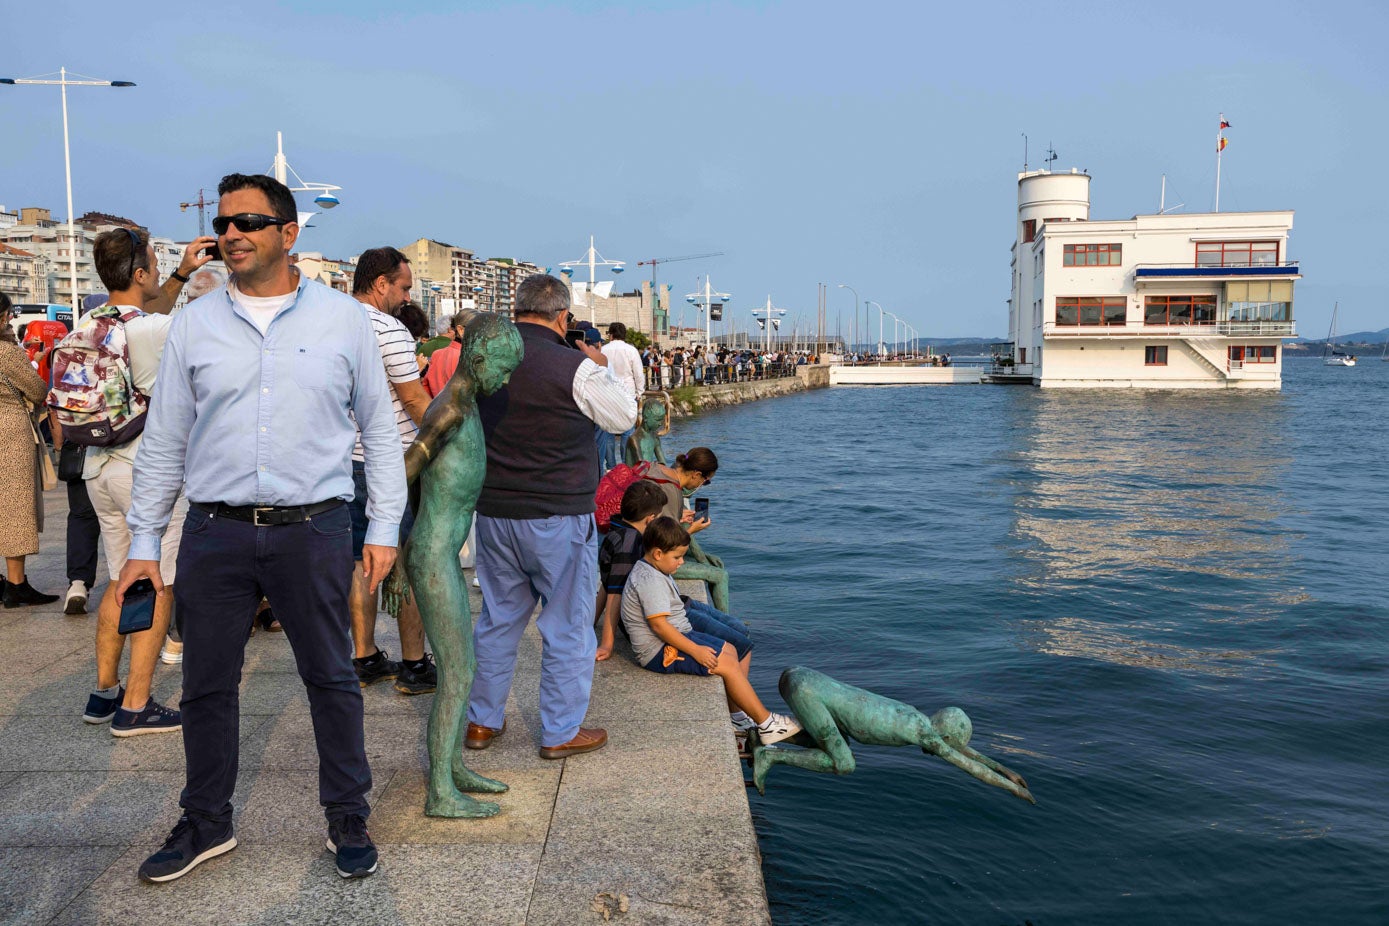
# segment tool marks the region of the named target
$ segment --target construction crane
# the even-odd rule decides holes
[[[659,264],[664,263],[694,260],[720,256],[723,256],[723,252],[712,252],[693,255],[688,255],[672,257],[655,258],[639,261],[636,266],[643,266],[650,265],[652,269],[651,283],[652,303],[651,311],[652,333],[654,341],[656,324],[655,313],[656,306],[659,302],[659,291],[657,285],[657,269]]]
[[[657,292],[657,266],[662,263],[677,262],[723,256],[723,252],[713,252],[700,254],[672,257],[654,258],[637,262],[637,266],[651,265],[652,269],[652,275],[651,279],[653,298]]]
[[[217,203],[217,199],[209,200],[205,199],[205,190],[200,188],[198,200],[188,202],[181,202],[179,205],[181,212],[186,212],[188,208],[193,207],[198,208],[199,224],[199,236],[205,236],[205,212],[206,208]]]

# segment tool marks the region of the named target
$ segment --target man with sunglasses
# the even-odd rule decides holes
[[[179,485],[184,484],[190,505],[178,558],[177,611],[184,641],[182,713],[187,782],[179,800],[184,813],[162,848],[141,864],[139,875],[148,882],[178,879],[201,862],[235,848],[231,802],[238,767],[239,681],[247,637],[260,599],[267,596],[285,630],[307,691],[319,759],[319,796],[329,823],[328,845],[342,878],[367,876],[376,869],[377,853],[365,826],[371,778],[364,747],[362,694],[352,663],[347,601],[353,567],[351,521],[345,502],[354,496],[350,451],[360,428],[369,494],[363,568],[373,589],[393,566],[405,494],[403,459],[376,339],[360,302],[300,275],[288,260],[299,231],[294,195],[282,184],[267,176],[231,174],[219,184],[219,213],[213,222],[223,260],[233,275],[228,284],[191,304],[173,320],[137,463],[131,512],[132,554],[121,574],[118,599],[141,577],[161,588],[160,541]]]
[[[116,581],[130,551],[131,538],[126,518],[131,505],[132,470],[141,440],[138,435],[124,444],[85,448],[81,480],[97,520],[112,580],[99,604],[96,637],[97,680],[82,717],[89,724],[111,723],[111,734],[121,737],[179,731],[179,712],[160,705],[149,694],[158,651],[166,633],[173,606],[173,585],[182,524],[173,521],[163,535],[163,573],[170,587],[157,596],[152,627],[129,635],[130,661],[125,686],[120,684],[118,671],[126,639],[118,631],[120,610],[116,597]],[[195,240],[189,246],[175,275],[161,287],[155,252],[145,232],[124,227],[103,231],[95,238],[93,256],[95,268],[110,297],[95,313],[116,313],[125,332],[131,381],[138,392],[149,396],[155,383],[171,321],[167,314],[148,314],[153,307],[168,311],[188,275],[211,258],[202,252],[214,242],[211,238]],[[61,429],[54,428],[55,439],[61,440]],[[91,324],[91,314],[81,324]]]

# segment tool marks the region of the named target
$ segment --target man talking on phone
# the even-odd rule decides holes
[[[161,849],[140,865],[139,876],[148,883],[174,880],[204,861],[235,848],[231,801],[238,767],[239,686],[244,649],[259,599],[268,598],[285,630],[307,690],[319,759],[319,797],[328,820],[328,845],[342,877],[361,877],[376,871],[377,853],[365,826],[371,777],[364,748],[362,695],[352,661],[347,601],[353,566],[351,524],[346,502],[354,496],[350,453],[360,428],[369,496],[362,568],[373,590],[391,569],[406,497],[403,460],[379,349],[364,309],[355,299],[301,276],[288,259],[299,232],[295,200],[286,186],[267,176],[230,174],[219,183],[219,214],[212,222],[231,281],[188,306],[172,323],[136,467],[129,523],[133,541],[116,596],[144,577],[161,589],[160,539],[181,484],[190,503],[177,562],[176,613],[184,640],[182,716],[187,780],[179,801],[184,813]]]

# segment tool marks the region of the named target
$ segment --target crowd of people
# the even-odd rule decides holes
[[[284,632],[307,692],[319,760],[319,794],[339,875],[369,876],[379,860],[366,825],[372,781],[364,743],[362,688],[388,679],[403,696],[434,692],[439,680],[416,608],[399,610],[400,660],[377,646],[378,590],[413,531],[404,464],[431,403],[454,377],[472,375],[465,349],[470,313],[455,315],[431,338],[424,313],[410,301],[411,262],[392,246],[362,253],[350,296],[305,278],[290,259],[299,230],[293,195],[267,175],[230,174],[221,181],[214,235],[191,242],[177,271],[163,283],[146,233],[118,228],[97,236],[93,261],[109,296],[42,355],[47,382],[13,337],[8,299],[0,298],[0,457],[10,474],[0,493],[9,513],[0,528],[4,608],[56,602],[29,584],[24,559],[38,552],[45,488],[54,485],[50,439],[69,494],[66,614],[82,615],[96,583],[97,543],[105,549],[109,581],[96,611],[96,677],[82,717],[121,736],[182,732],[186,764],[179,818],[164,844],[138,868],[147,882],[171,881],[236,846],[231,801],[238,769],[239,684],[246,640],[257,628]],[[752,641],[745,624],[727,612],[727,572],[691,536],[711,525],[684,508],[687,495],[710,483],[719,464],[711,449],[695,448],[626,487],[620,517],[600,536],[594,493],[634,428],[643,391],[680,382],[759,376],[793,358],[746,351],[638,353],[621,324],[573,336],[568,286],[556,277],[536,275],[517,287],[514,323],[525,353],[505,384],[477,399],[488,465],[476,507],[476,579],[483,601],[472,635],[477,667],[467,707],[466,747],[483,750],[503,732],[519,641],[533,614],[542,640],[539,756],[556,760],[602,748],[607,731],[586,725],[595,661],[611,657],[619,627],[645,670],[721,676],[728,693],[731,725],[775,743],[800,729],[794,718],[768,711],[747,683]],[[170,315],[180,289],[211,259],[216,247],[232,278]],[[182,694],[177,710],[150,695],[155,663],[181,664]],[[690,571],[709,581],[713,606],[682,597],[672,579]],[[127,628],[126,617],[148,596],[148,622]],[[127,641],[131,655],[125,680],[117,675]]]
[[[793,375],[795,366],[818,362],[818,358],[806,351],[714,348],[708,350],[704,347],[664,349],[652,344],[640,355],[647,388],[655,390],[676,388],[685,385],[708,385],[747,381]]]

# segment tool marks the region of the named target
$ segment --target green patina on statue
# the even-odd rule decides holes
[[[802,726],[802,732],[788,742],[807,747],[802,749],[758,745],[753,748],[754,785],[764,794],[767,773],[773,765],[784,764],[820,773],[851,774],[857,765],[846,739],[871,745],[920,747],[926,754],[935,755],[989,784],[1003,789],[1031,803],[1036,803],[1022,776],[968,746],[973,726],[963,710],[950,706],[928,716],[912,706],[837,681],[817,671],[799,666],[783,670],[778,689]]]
[[[642,461],[666,464],[660,437],[670,432],[670,403],[668,394],[664,392],[646,393],[642,401],[638,424],[624,446],[624,462],[631,467]]]
[[[486,467],[486,450],[475,397],[490,394],[504,386],[523,356],[523,344],[513,323],[500,316],[480,313],[467,322],[458,365],[451,379],[428,407],[417,438],[405,454],[407,481],[419,481],[416,523],[402,557],[437,664],[439,682],[428,723],[429,775],[425,814],[443,817],[488,817],[500,812],[498,804],[472,799],[464,791],[499,793],[508,790],[505,784],[471,772],[461,760],[467,705],[475,669],[470,602],[458,556],[470,530]]]

